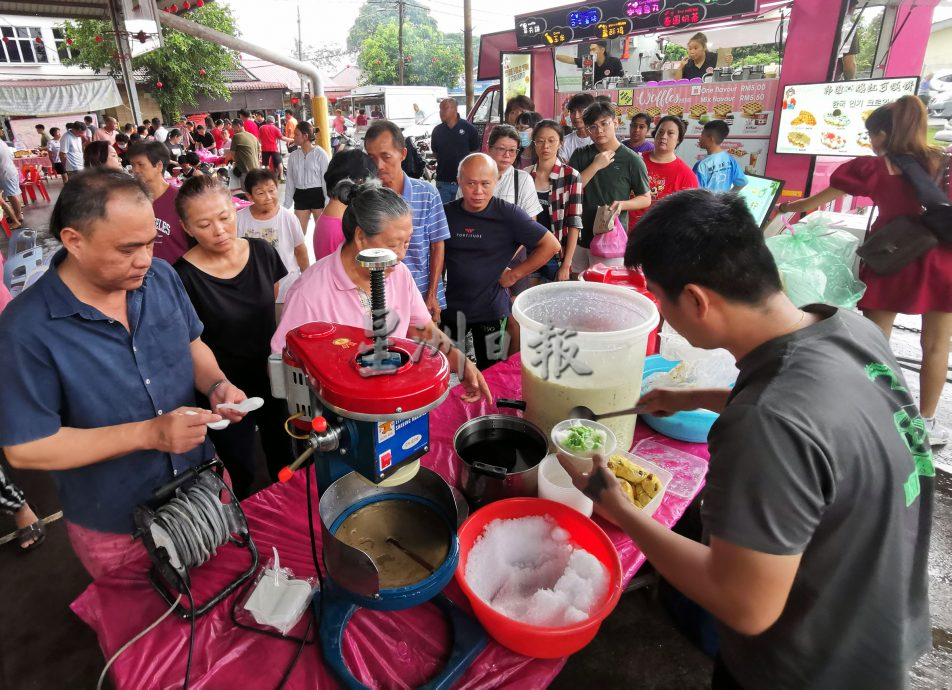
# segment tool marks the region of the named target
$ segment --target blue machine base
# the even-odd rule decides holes
[[[345,628],[354,614],[360,607],[351,600],[331,582],[325,580],[325,589],[315,595],[311,605],[319,621],[319,634],[324,660],[332,669],[343,686],[351,690],[370,690],[354,677],[345,663],[342,650]],[[488,638],[481,625],[473,618],[465,614],[449,598],[439,593],[432,601],[443,613],[450,625],[453,638],[453,645],[449,659],[440,674],[424,685],[420,686],[422,690],[448,690],[470,666],[487,644]]]

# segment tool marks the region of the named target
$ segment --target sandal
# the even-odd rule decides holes
[[[38,517],[37,521],[26,527],[18,529],[16,532],[19,550],[24,553],[34,550],[44,542],[46,535],[46,528],[42,518]],[[34,513],[38,515],[35,507],[30,502],[29,506]],[[32,541],[27,547],[23,545]]]

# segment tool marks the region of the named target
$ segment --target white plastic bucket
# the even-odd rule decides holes
[[[557,282],[533,287],[517,296],[513,308],[513,315],[521,327],[522,390],[527,406],[525,417],[548,435],[555,424],[568,418],[570,409],[582,404],[599,414],[633,407],[639,398],[648,336],[659,322],[659,314],[653,302],[643,295],[622,287],[595,283]],[[604,419],[605,424],[615,433],[619,449],[628,450],[633,443],[636,415]],[[578,347],[570,358],[577,368],[558,356],[571,354]]]

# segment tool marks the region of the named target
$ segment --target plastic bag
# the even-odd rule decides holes
[[[766,243],[776,262],[781,275],[784,290],[794,304],[799,307],[813,303],[823,303],[847,309],[854,308],[865,292],[866,285],[854,276],[853,271],[859,239],[850,232],[838,228],[828,220],[818,216],[806,220],[778,235],[766,239]]]
[[[719,388],[730,387],[735,383],[738,373],[733,355],[725,349],[717,349],[711,350],[694,347],[671,327],[666,321],[660,333],[660,355],[666,359],[680,362],[677,366],[669,371],[655,374],[644,381],[643,392],[658,387],[701,388]]]
[[[604,258],[619,258],[624,256],[627,245],[628,237],[619,218],[617,216],[614,222],[614,229],[610,232],[594,236],[590,245],[590,254]]]

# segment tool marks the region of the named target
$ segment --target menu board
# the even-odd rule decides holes
[[[721,142],[722,149],[734,157],[746,174],[761,174],[765,173],[767,155],[769,148],[769,138],[758,138],[736,139],[731,137]],[[686,163],[693,168],[696,163],[707,156],[707,152],[700,147],[699,139],[694,137],[688,137],[678,146],[677,155]]]
[[[752,175],[747,175],[748,184],[741,188],[738,193],[744,200],[757,224],[762,227],[774,207],[784,185],[782,180]]]
[[[894,101],[903,96],[917,94],[918,77],[904,77],[801,85],[789,85],[785,88],[779,117],[780,121],[775,152],[782,154],[793,154],[855,157],[872,153],[864,121],[876,108]]]
[[[639,32],[684,28],[707,21],[757,11],[758,0],[599,0],[579,5],[572,5],[515,16],[517,44],[519,48],[553,46],[572,41],[605,40]]]
[[[682,118],[687,126],[686,136],[699,136],[707,122],[716,119],[725,121],[730,129],[730,138],[769,137],[773,121],[777,97],[778,80],[764,80],[737,82],[711,83],[619,89],[616,102],[618,114],[626,123],[637,112],[645,112],[656,122],[664,115],[676,115]]]
[[[531,71],[532,53],[522,53],[502,52],[501,57],[501,66],[500,70],[501,80],[502,104],[508,103],[511,98],[518,96],[531,96]]]

